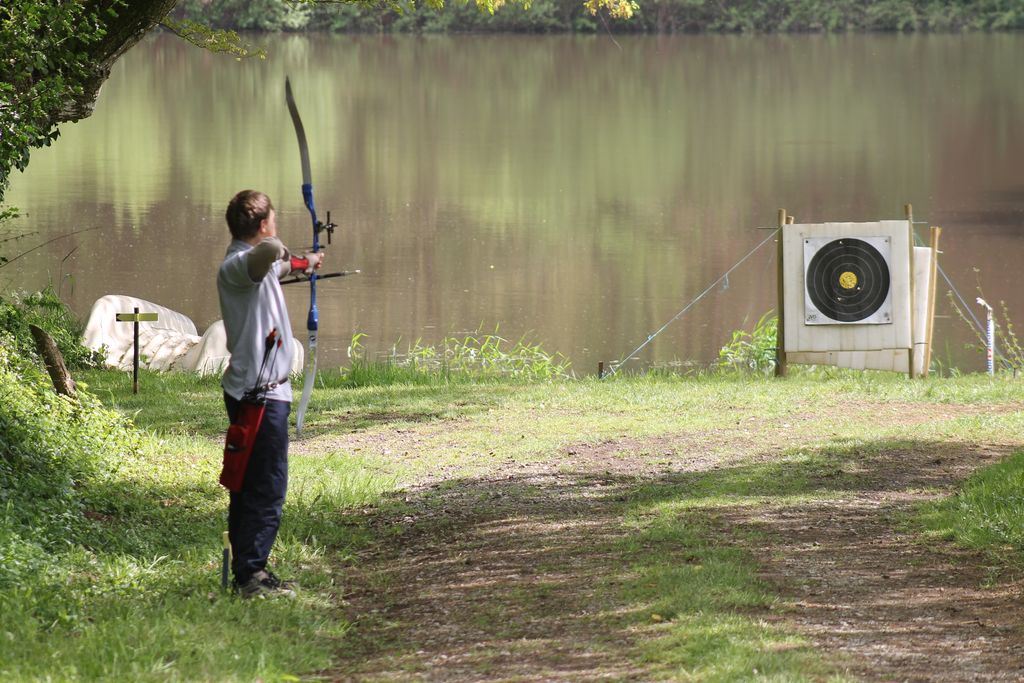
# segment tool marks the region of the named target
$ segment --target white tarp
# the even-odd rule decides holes
[[[89,316],[85,332],[85,343],[88,348],[102,352],[108,366],[124,369],[132,369],[134,350],[134,327],[132,323],[116,321],[117,313],[132,313],[136,307],[140,313],[157,313],[157,322],[139,322],[139,342],[140,366],[154,370],[171,370],[196,372],[200,374],[219,374],[226,368],[230,355],[227,349],[223,321],[216,321],[200,336],[192,320],[180,313],[154,303],[126,295],[106,295],[95,302]],[[302,372],[304,356],[302,343],[295,339],[292,372]]]

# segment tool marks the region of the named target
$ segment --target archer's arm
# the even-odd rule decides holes
[[[253,282],[260,282],[269,272],[275,261],[289,259],[289,252],[282,242],[274,237],[267,237],[257,244],[246,255],[246,267],[248,275]],[[286,273],[288,269],[279,269]]]
[[[278,268],[277,275],[279,280],[298,272],[309,274],[320,267],[324,252],[308,253],[301,257],[292,255],[282,242],[275,237],[266,237],[251,250],[247,253],[247,271],[250,278],[253,282],[260,282],[267,275],[276,261],[285,261],[287,265]]]

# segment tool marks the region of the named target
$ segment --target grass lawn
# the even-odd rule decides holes
[[[355,637],[340,604],[357,554],[391,539],[402,530],[366,521],[432,513],[425,535],[445,524],[446,490],[465,490],[520,468],[580,473],[576,451],[602,454],[608,467],[587,466],[616,485],[605,501],[614,537],[601,549],[626,570],[599,580],[611,624],[638,632],[637,646],[622,654],[654,677],[681,680],[747,680],[755,669],[763,680],[845,680],[841,662],[763,619],[782,599],[760,577],[749,534],[716,525],[716,509],[785,505],[842,496],[866,481],[862,466],[899,450],[987,442],[1024,446],[1024,383],[1005,377],[972,376],[914,381],[878,373],[801,372],[784,381],[736,376],[691,378],[640,376],[546,382],[389,379],[356,383],[325,372],[307,414],[306,437],[292,445],[291,480],[284,522],[271,562],[303,587],[294,601],[243,602],[219,591],[220,540],[228,496],[217,484],[225,416],[218,380],[143,372],[139,396],[131,395],[131,375],[94,370],[77,378],[106,405],[130,417],[142,434],[139,454],[80,484],[87,493],[74,539],[44,555],[11,539],[15,514],[0,501],[0,559],[8,566],[0,598],[0,676],[6,680],[296,680],[333,667]],[[962,493],[927,506],[910,523],[922,540],[935,536],[992,550],[1007,567],[1020,567],[1024,524],[1024,452],[970,478]],[[946,406],[963,407],[954,418],[933,418]],[[532,606],[537,596],[528,589],[515,599]],[[642,464],[634,474],[617,465],[626,461]],[[688,463],[708,465],[690,472]]]

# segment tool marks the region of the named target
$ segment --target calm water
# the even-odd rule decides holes
[[[266,190],[278,207],[281,236],[295,248],[310,244],[296,141],[284,100],[284,76],[290,74],[310,142],[317,207],[341,224],[326,267],[363,270],[362,275],[321,284],[321,367],[343,363],[351,334],[362,331],[372,352],[495,326],[507,337],[528,336],[570,357],[579,374],[628,353],[769,234],[781,206],[802,222],[901,218],[903,203],[913,203],[916,219],[944,227],[942,267],[972,303],[978,281],[991,300],[1005,299],[1019,322],[1024,320],[1020,265],[1024,256],[1024,79],[1024,35],[850,36],[617,38],[620,48],[607,37],[259,37],[271,56],[267,61],[233,62],[164,37],[148,38],[118,63],[90,119],[65,127],[56,146],[35,153],[26,174],[15,176],[7,199],[26,213],[17,226],[38,233],[20,242],[25,248],[76,228],[100,229],[55,242],[0,271],[3,287],[35,288],[53,280],[83,316],[97,297],[113,292],[139,296],[187,313],[202,328],[219,317],[213,276],[228,240],[222,212],[234,192],[245,187]],[[638,364],[712,360],[734,327],[749,326],[775,304],[774,250],[766,246],[648,346]],[[970,336],[960,320],[938,319],[936,356],[972,370],[984,367],[981,356],[961,349]],[[289,301],[295,328],[303,338],[309,289],[291,288]],[[943,295],[938,314],[952,313]]]

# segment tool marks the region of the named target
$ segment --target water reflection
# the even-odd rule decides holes
[[[1024,60],[1024,35],[925,36],[619,37],[621,48],[602,37],[272,37],[263,39],[270,60],[238,62],[202,52],[165,35],[145,40],[117,65],[92,118],[67,128],[56,146],[36,153],[26,174],[15,177],[8,199],[28,213],[18,226],[49,236],[97,225],[103,229],[57,242],[1,271],[7,286],[35,287],[71,272],[61,287],[82,314],[103,293],[129,293],[184,311],[202,327],[219,317],[213,277],[227,241],[222,215],[230,195],[247,186],[269,192],[279,210],[282,235],[293,246],[309,245],[308,217],[301,203],[298,153],[283,96],[284,76],[291,75],[310,141],[318,208],[340,224],[328,267],[362,269],[362,275],[323,283],[320,295],[322,364],[341,364],[351,334],[365,331],[371,351],[497,325],[510,338],[528,334],[570,357],[582,373],[630,351],[764,238],[781,205],[802,221],[898,219],[904,203],[913,203],[916,217],[943,226],[944,268],[971,301],[977,275],[991,300],[1006,299],[1017,319],[1024,319],[1017,283],[1024,190],[1017,167],[1024,151],[1024,91],[1016,69]],[[773,250],[765,248],[645,349],[640,363],[712,359],[735,327],[752,325],[775,301]],[[975,370],[982,358],[961,349],[970,336],[958,320],[938,319],[936,355]],[[307,293],[291,287],[289,300],[296,330],[304,328]],[[940,297],[939,315],[950,315],[949,305]]]

